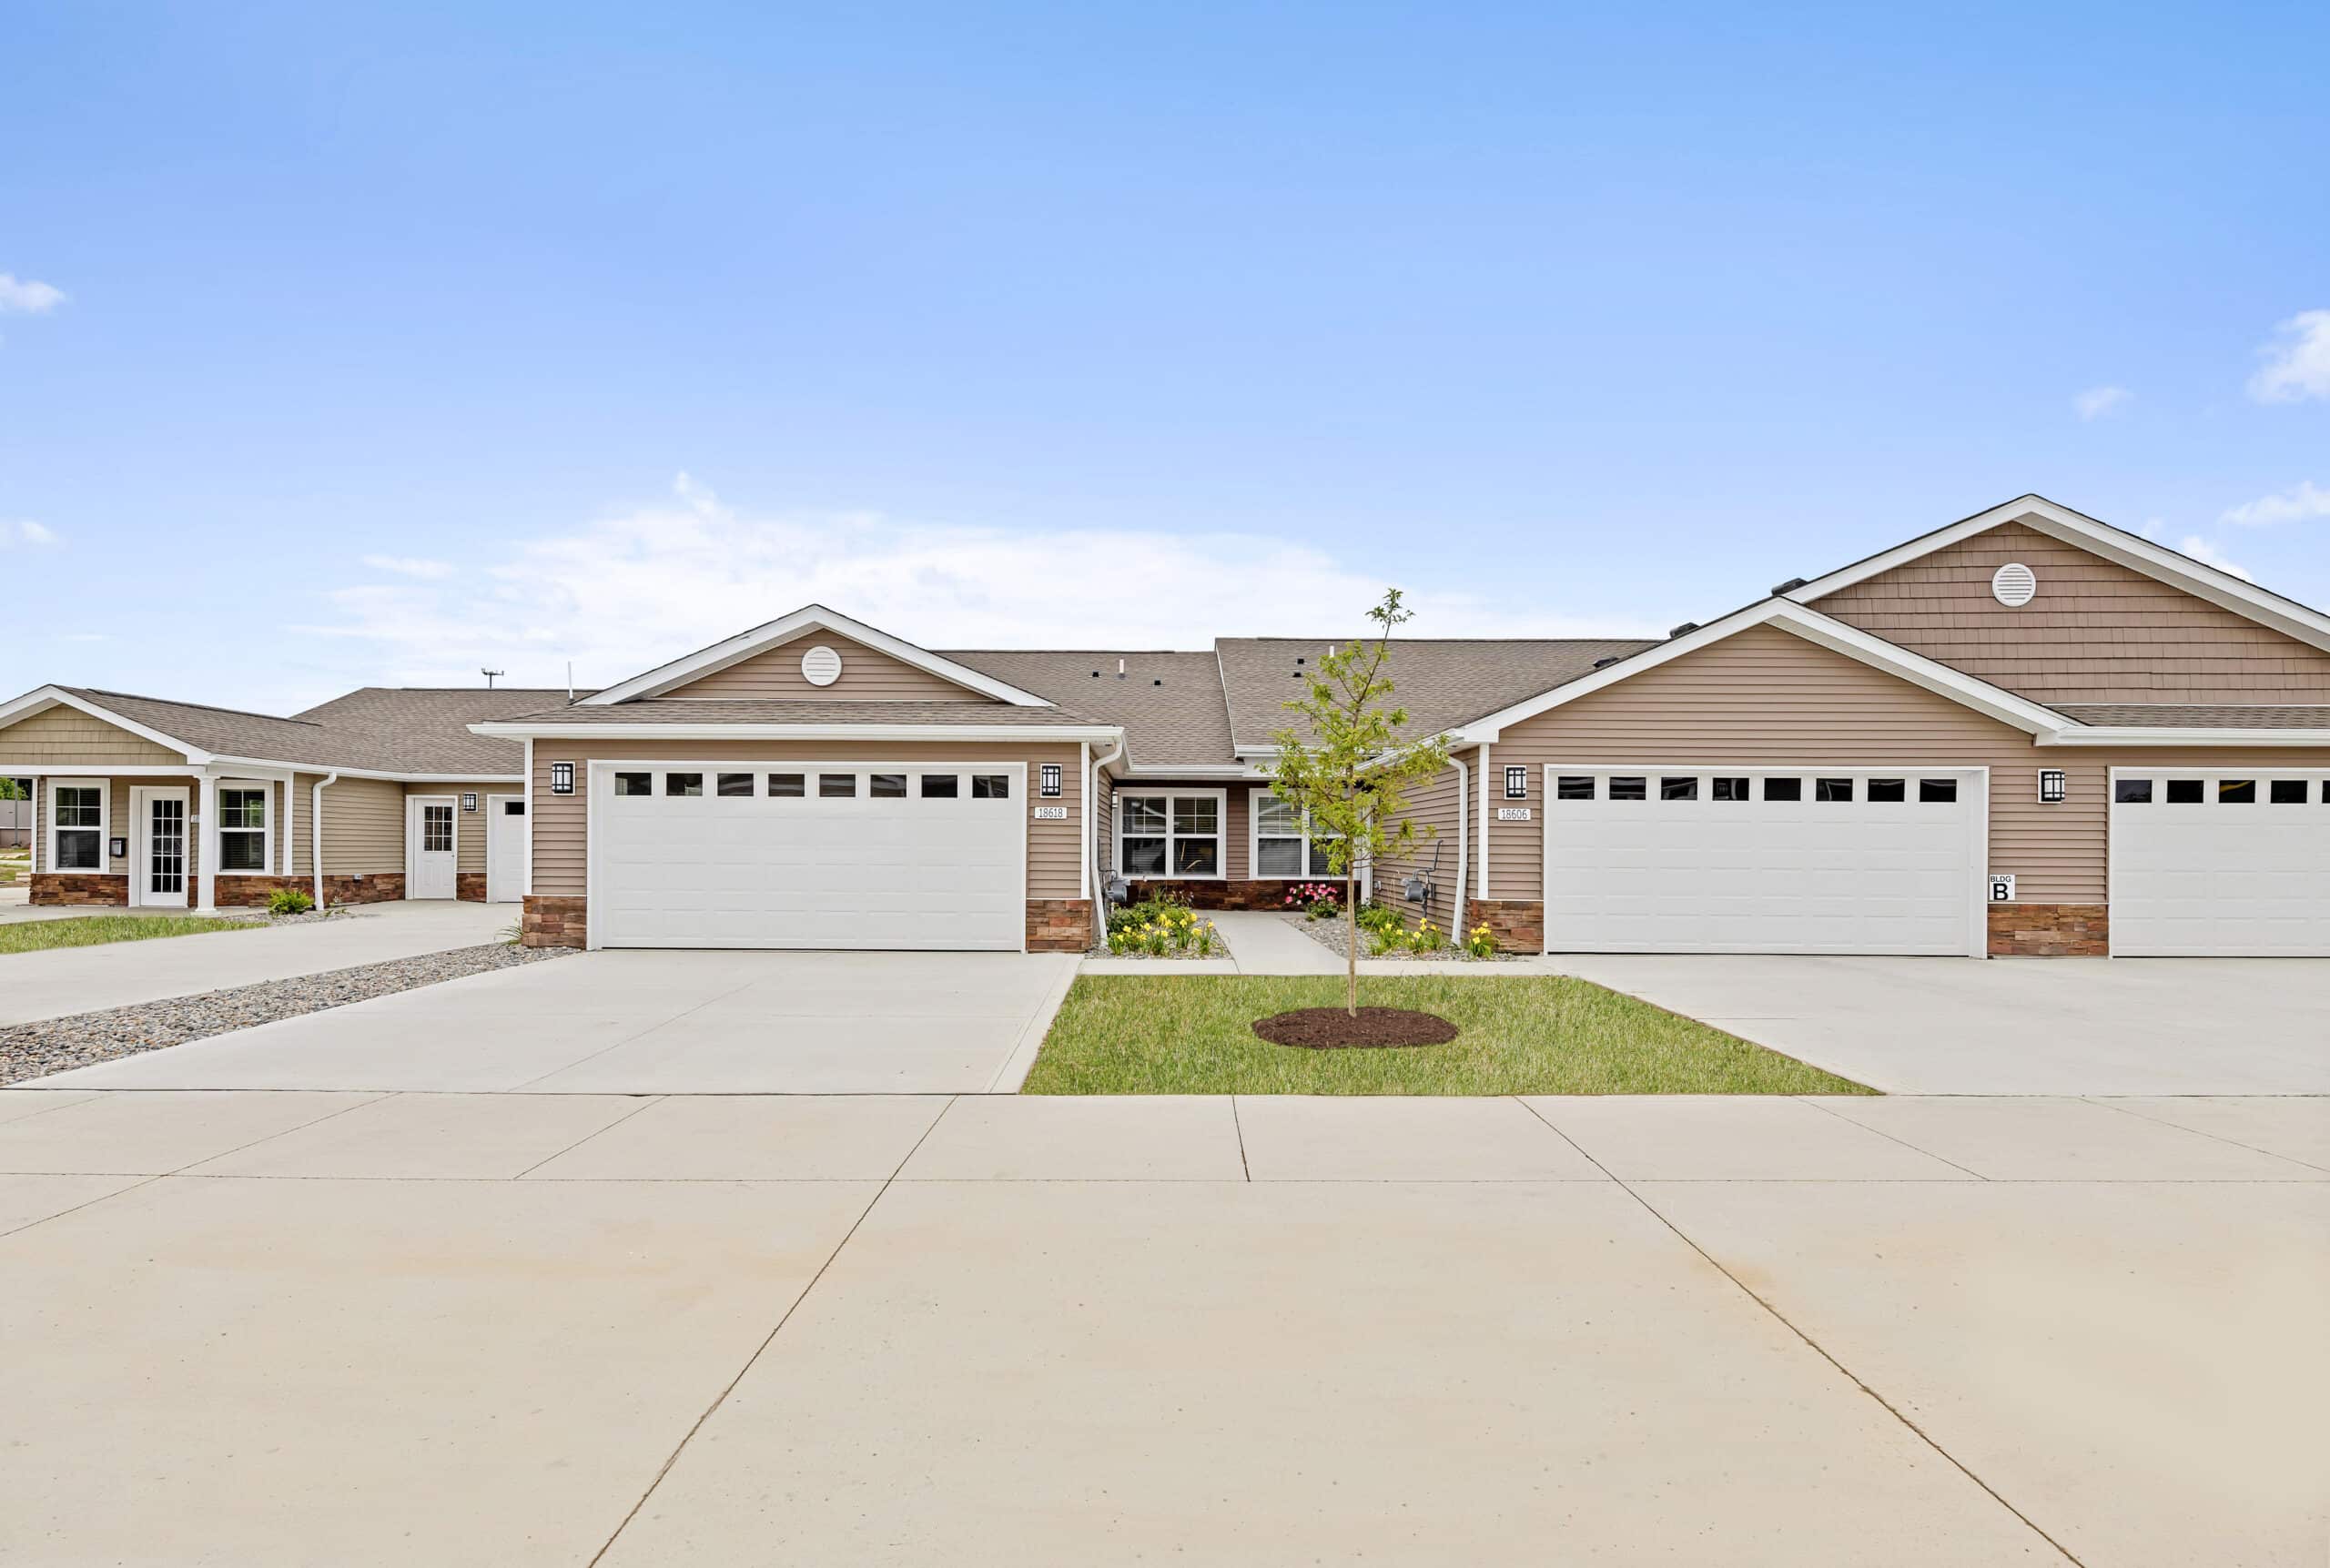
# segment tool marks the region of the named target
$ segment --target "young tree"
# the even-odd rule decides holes
[[[1380,865],[1388,853],[1404,850],[1433,830],[1418,827],[1406,816],[1406,789],[1450,765],[1445,736],[1411,742],[1399,736],[1408,713],[1388,703],[1394,688],[1389,674],[1392,632],[1413,615],[1402,606],[1402,591],[1388,589],[1383,601],[1366,613],[1378,628],[1374,637],[1341,646],[1320,658],[1306,676],[1306,695],[1282,704],[1306,720],[1308,724],[1281,730],[1272,737],[1280,751],[1271,772],[1271,793],[1307,816],[1314,845],[1324,850],[1331,874],[1343,878],[1347,946],[1346,1011],[1357,1017],[1356,875],[1359,865]]]

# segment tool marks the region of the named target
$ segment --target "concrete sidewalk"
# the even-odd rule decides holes
[[[2324,1538],[2330,1462],[2316,1438],[2330,1381],[2317,1312],[2330,1288],[2330,1104],[2301,1100],[1119,1098],[16,1092],[1,1093],[0,1249],[0,1448],[13,1455],[0,1561],[35,1564],[187,1560],[252,1564],[641,1565],[686,1562],[938,1563],[1061,1568],[1150,1559],[1238,1565],[1705,1562],[1890,1565],[2313,1563]]]
[[[518,920],[517,906],[447,901],[360,905],[329,920],[241,932],[224,932],[0,956],[0,1026],[121,1007],[488,943]]]

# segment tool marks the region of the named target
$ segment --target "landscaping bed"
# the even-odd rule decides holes
[[[494,943],[0,1028],[0,1085],[29,1079],[491,970],[556,959],[576,951],[569,948],[526,948],[505,943]]]
[[[1109,911],[1107,933],[1088,952],[1088,956],[1167,962],[1180,960],[1227,959],[1231,956],[1227,942],[1211,920],[1184,905],[1160,898]]]
[[[1363,960],[1377,959],[1441,963],[1493,963],[1515,961],[1524,956],[1491,951],[1482,956],[1448,945],[1444,939],[1420,948],[1407,945],[1378,953],[1369,931],[1361,928],[1359,956]],[[1341,957],[1349,957],[1349,931],[1340,916],[1313,919],[1305,915],[1298,914],[1280,916]]]
[[[1391,1049],[1311,1049],[1271,1044],[1253,1033],[1256,1020],[1299,1009],[1341,1007],[1344,981],[1330,976],[1079,976],[1054,1022],[1021,1092],[1035,1094],[1868,1094],[1872,1090],[1712,1027],[1571,976],[1372,976],[1361,982],[1361,1005],[1424,1011],[1456,1026],[1458,1036],[1445,1044]]]

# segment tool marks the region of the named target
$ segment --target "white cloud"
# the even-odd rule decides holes
[[[0,549],[19,545],[31,547],[50,546],[58,542],[57,535],[46,526],[29,519],[13,520],[0,519]]]
[[[428,559],[410,557],[396,557],[380,554],[367,554],[361,558],[361,564],[373,570],[421,579],[435,580],[450,577],[455,569],[449,563]]]
[[[32,279],[20,280],[11,274],[0,272],[0,313],[43,314],[67,298],[62,291],[46,283]]]
[[[2276,340],[2258,350],[2265,362],[2249,382],[2249,394],[2260,402],[2284,402],[2314,398],[2330,399],[2330,309],[2306,310],[2276,326]]]
[[[2181,553],[2246,582],[2254,582],[2252,573],[2220,554],[2211,541],[2197,536],[2186,536],[2177,547]]]
[[[2072,401],[2082,420],[2092,420],[2118,410],[2132,400],[2133,394],[2126,388],[2107,385],[2092,388],[2076,394]]]
[[[904,522],[875,514],[752,516],[727,505],[684,473],[670,499],[562,534],[518,543],[507,560],[437,582],[350,586],[330,595],[340,620],[295,630],[375,642],[397,681],[473,684],[481,660],[510,670],[510,683],[559,684],[571,657],[578,682],[595,685],[623,678],[814,601],[928,647],[1207,648],[1215,635],[1360,630],[1362,614],[1386,585],[1379,571],[1356,569],[1308,544],[1253,535],[1178,535],[1094,530],[1046,533]],[[1418,586],[1410,579],[1413,635],[1656,635],[1644,619],[1564,617]]]
[[[2330,491],[2316,486],[2310,481],[2303,481],[2289,491],[2268,495],[2225,511],[2221,516],[2220,523],[2241,526],[2265,526],[2330,516]]]

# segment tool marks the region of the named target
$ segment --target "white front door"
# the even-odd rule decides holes
[[[185,908],[188,903],[188,790],[182,786],[135,786],[131,791],[131,846],[130,902],[137,906]]]
[[[415,796],[407,797],[406,898],[410,899],[451,899],[456,896],[457,836],[457,804],[454,796]]]
[[[588,881],[593,946],[1021,951],[1025,945],[1028,813],[1025,764],[734,762],[593,767],[591,781]]]
[[[1621,768],[1555,765],[1545,774],[1545,927],[1547,951],[1983,955],[1985,947],[1982,873],[1987,824],[1986,774],[1968,769],[1677,765]]]
[[[487,899],[492,903],[518,902],[522,899],[527,836],[526,799],[522,795],[487,795]]]
[[[2330,771],[2163,765],[2113,769],[2110,828],[2110,943],[2114,956],[2330,956]]]

